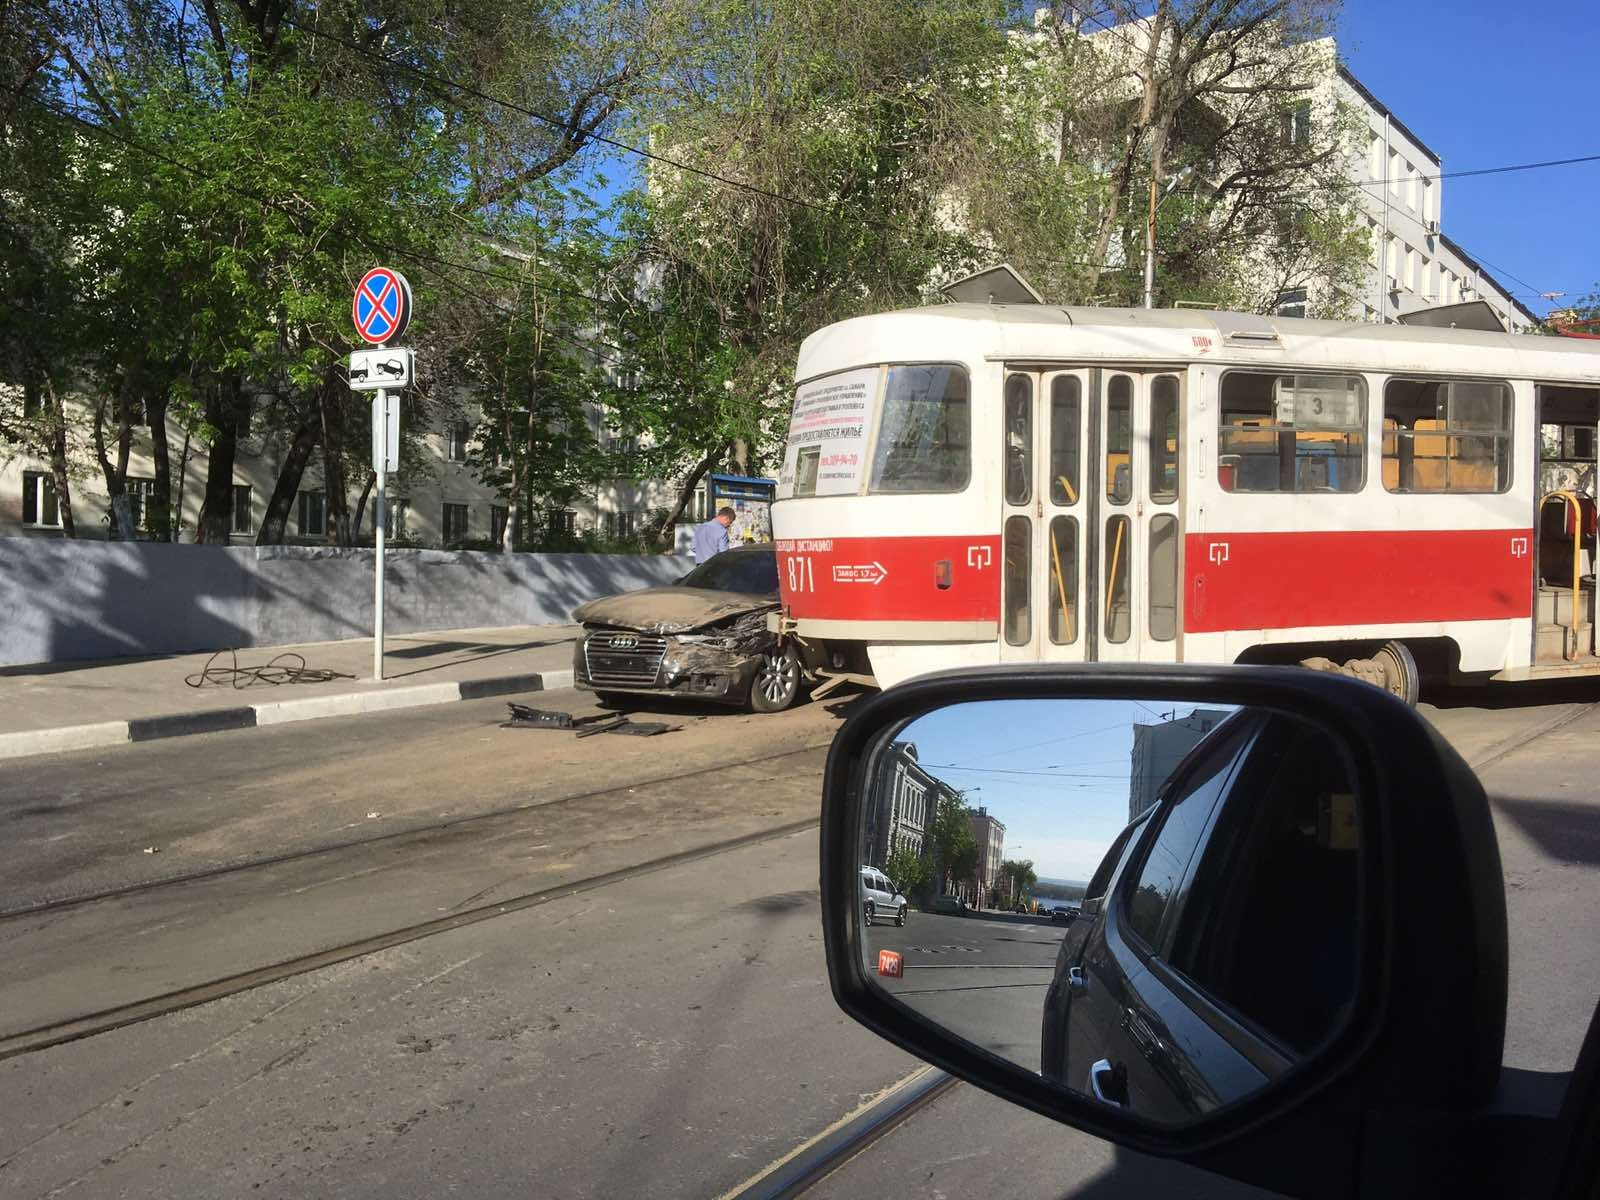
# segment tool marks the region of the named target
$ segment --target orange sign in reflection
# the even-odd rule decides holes
[[[903,959],[900,953],[886,949],[879,951],[878,960],[878,973],[883,976],[903,978]]]

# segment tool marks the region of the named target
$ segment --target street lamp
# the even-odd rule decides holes
[[[1157,208],[1192,171],[1192,166],[1186,166],[1170,178],[1164,191],[1158,197],[1158,183],[1153,173],[1150,184],[1144,279],[1144,309],[1153,309],[1156,220]]]

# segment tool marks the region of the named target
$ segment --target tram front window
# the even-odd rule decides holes
[[[942,493],[963,491],[970,477],[970,392],[967,371],[956,364],[914,365],[889,369],[869,489],[871,493]]]

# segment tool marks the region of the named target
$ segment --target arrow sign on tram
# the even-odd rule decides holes
[[[833,582],[838,583],[861,583],[879,585],[887,576],[889,571],[879,562],[875,561],[864,565],[835,565],[832,569]]]
[[[398,271],[387,267],[376,267],[366,273],[358,284],[353,298],[352,315],[356,329],[367,342],[380,345],[390,342],[402,335],[409,323],[412,311],[412,293],[409,283]]]

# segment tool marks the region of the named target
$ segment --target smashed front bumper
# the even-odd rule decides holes
[[[584,690],[644,694],[667,694],[738,704],[747,699],[752,680],[773,640],[763,629],[757,638],[738,628],[728,632],[649,635],[632,631],[603,629],[586,631],[576,644],[574,658],[574,685]]]

